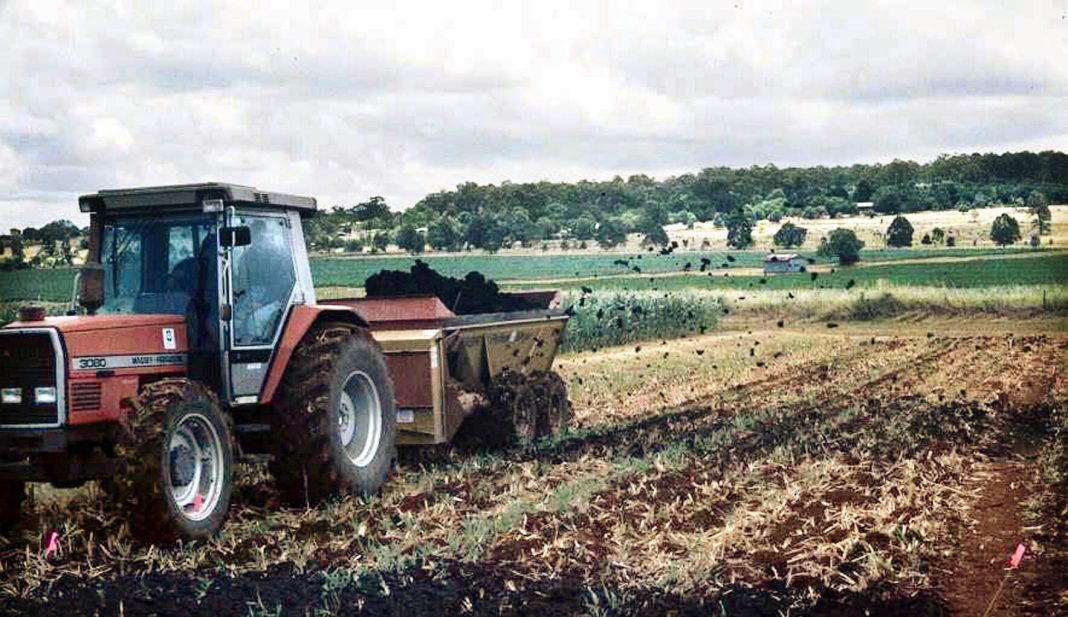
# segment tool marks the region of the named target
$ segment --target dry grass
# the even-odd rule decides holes
[[[1019,221],[1025,240],[1029,237],[1034,218],[1025,207],[991,207],[962,212],[956,210],[932,211],[905,214],[914,228],[914,242],[918,247],[923,235],[938,227],[957,238],[957,247],[993,247],[989,234],[993,220],[1005,212]],[[807,220],[800,218],[788,217],[777,223],[764,220],[758,222],[752,233],[757,247],[771,247],[773,234],[787,221],[808,229],[807,241],[801,250],[813,251],[819,246],[819,239],[839,227],[854,230],[869,249],[882,248],[885,244],[882,236],[894,217],[887,215],[866,216],[862,215],[844,218]],[[687,240],[691,246],[700,246],[707,239],[713,249],[726,246],[726,229],[717,229],[710,223],[697,223],[692,230],[679,225],[667,227],[670,238],[678,241]],[[1052,236],[1043,236],[1042,243],[1045,247],[1051,240],[1054,247],[1068,247],[1068,205],[1051,206],[1053,230]]]

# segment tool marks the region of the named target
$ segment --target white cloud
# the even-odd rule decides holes
[[[0,211],[7,224],[39,224],[58,216],[76,217],[76,194],[114,186],[217,180],[316,195],[324,205],[349,203],[380,193],[395,208],[409,206],[426,193],[467,181],[603,178],[633,173],[672,174],[718,165],[849,163],[907,157],[929,158],[943,151],[1068,148],[1068,64],[1059,61],[1068,21],[1062,0],[1027,4],[953,0],[941,3],[770,2],[458,3],[316,3],[296,9],[286,2],[215,5],[142,3],[92,4],[37,0],[8,0],[0,9]]]
[[[9,191],[16,190],[19,185],[23,169],[23,165],[19,156],[14,149],[4,143],[0,143],[0,191]]]

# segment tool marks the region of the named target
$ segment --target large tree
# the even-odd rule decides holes
[[[865,243],[857,237],[853,231],[848,229],[836,228],[824,240],[817,251],[819,255],[837,258],[840,265],[851,265],[859,261],[859,254]]]
[[[405,224],[397,231],[396,243],[398,247],[412,254],[420,254],[425,251],[426,243],[424,235],[413,225],[409,224]]]
[[[741,208],[737,208],[725,219],[725,225],[728,231],[727,239],[727,243],[729,247],[737,249],[747,248],[753,244],[752,232],[753,226],[753,222],[749,215]]]
[[[626,241],[626,233],[621,223],[616,218],[608,218],[600,223],[596,232],[596,239],[599,245],[605,248],[611,248],[623,243]]]
[[[791,248],[801,246],[804,242],[808,233],[805,228],[797,226],[790,222],[785,222],[775,234],[773,238],[773,243],[777,246],[787,248]]]
[[[70,221],[65,219],[60,219],[49,223],[45,225],[38,230],[38,240],[45,244],[49,244],[74,238],[80,235],[80,229]]]
[[[364,222],[374,220],[388,220],[390,216],[389,208],[382,196],[372,196],[367,201],[358,204],[349,209],[352,218],[357,221]]]
[[[853,200],[856,202],[870,202],[872,198],[873,188],[869,178],[859,178],[853,193]]]
[[[507,232],[499,217],[489,214],[479,214],[471,218],[464,232],[464,241],[472,247],[484,249],[492,253],[501,249],[506,241]]]
[[[589,216],[583,215],[576,219],[571,227],[572,235],[579,240],[589,240],[593,239],[596,232],[597,226],[596,220]]]
[[[1040,235],[1051,234],[1051,213],[1048,200],[1043,192],[1034,189],[1028,196],[1025,203],[1036,217]]]
[[[1006,213],[1003,213],[993,222],[990,234],[990,238],[999,246],[1011,245],[1022,238],[1018,222],[1012,217]]]
[[[438,250],[455,251],[460,249],[462,245],[462,234],[458,225],[450,216],[442,216],[433,221],[428,225],[426,237],[427,243],[433,248]]]
[[[896,216],[889,226],[886,232],[886,241],[887,245],[895,247],[902,247],[911,246],[914,232],[914,229],[910,222],[903,216]]]

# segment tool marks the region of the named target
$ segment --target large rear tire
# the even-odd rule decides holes
[[[21,518],[21,507],[25,497],[25,482],[17,480],[0,480],[0,534],[7,535],[17,526]]]
[[[202,384],[184,379],[166,379],[144,386],[129,419],[128,436],[118,448],[120,462],[118,473],[104,485],[124,512],[134,536],[143,541],[163,543],[184,539],[210,538],[220,527],[228,510],[232,487],[233,458],[230,431],[215,396]]]
[[[313,505],[334,494],[374,495],[387,480],[396,459],[396,417],[393,386],[382,350],[367,331],[344,324],[325,324],[313,327],[294,352],[272,408],[272,459],[270,466],[285,501],[297,505]]]

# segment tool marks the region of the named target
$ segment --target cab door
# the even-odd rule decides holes
[[[232,309],[229,327],[228,364],[231,401],[236,404],[255,403],[267,374],[270,362],[294,295],[296,280],[290,223],[284,214],[253,213],[237,213],[230,215],[230,225],[249,227],[251,240],[247,246],[233,246],[228,270],[230,303]]]

